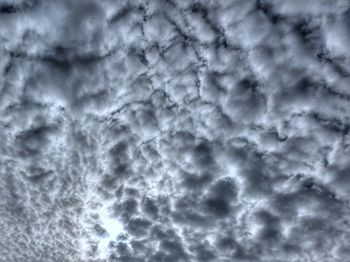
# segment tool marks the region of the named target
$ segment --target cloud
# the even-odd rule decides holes
[[[92,1],[20,1],[0,0],[0,126],[0,257],[5,261],[100,261],[322,261],[345,261],[349,256],[349,197],[348,186],[349,90],[348,22],[350,6],[348,1],[261,1],[126,1],[120,4],[110,0]]]

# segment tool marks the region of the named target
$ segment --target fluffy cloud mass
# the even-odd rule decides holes
[[[266,261],[271,262],[298,261],[343,262],[350,258],[350,154],[349,139],[350,93],[350,4],[348,0],[238,0],[216,1],[133,0],[127,1],[99,0],[0,0],[0,262],[69,262],[197,262]]]

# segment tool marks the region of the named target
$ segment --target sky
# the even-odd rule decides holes
[[[212,262],[312,262],[349,262],[350,252],[350,122],[350,2],[346,0],[182,0],[0,0],[0,262]]]

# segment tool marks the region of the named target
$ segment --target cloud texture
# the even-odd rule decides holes
[[[313,261],[328,262],[347,261],[350,256],[350,156],[349,137],[350,96],[350,3],[346,0],[265,0],[201,1],[143,0],[139,1],[91,0],[0,0],[0,261],[59,262],[81,261],[88,262],[118,261],[125,262],[286,261],[295,262]]]

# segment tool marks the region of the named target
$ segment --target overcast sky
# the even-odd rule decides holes
[[[129,0],[0,0],[0,262],[241,262],[343,262],[350,261],[350,165],[349,128],[350,106],[350,2],[346,0]]]

